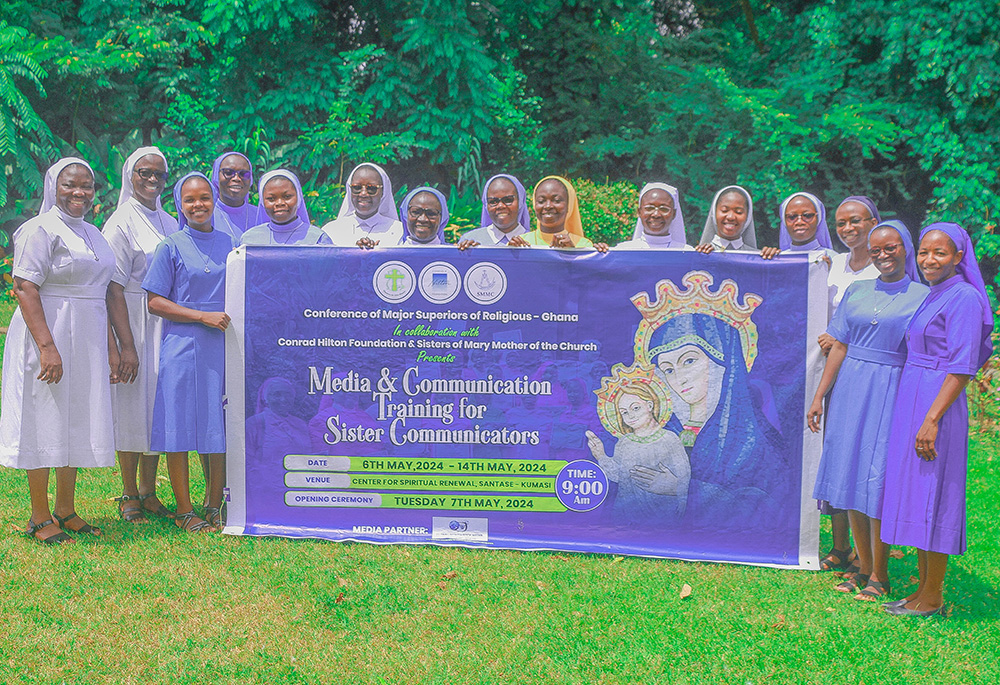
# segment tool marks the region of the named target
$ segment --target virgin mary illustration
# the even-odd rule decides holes
[[[757,355],[757,329],[751,317],[762,298],[749,292],[741,304],[738,300],[738,286],[728,279],[714,292],[708,290],[714,279],[708,272],[692,271],[683,277],[684,292],[669,280],[658,282],[655,303],[644,292],[631,299],[643,317],[635,338],[636,362],[651,365],[667,385],[675,414],[665,429],[676,434],[690,456],[691,476],[687,506],[694,525],[738,527],[752,517],[776,514],[786,493],[780,475],[782,459],[768,439],[773,430],[756,405],[748,376]]]
[[[612,369],[612,377],[603,379],[603,387],[598,392],[598,413],[604,426],[617,440],[612,456],[608,456],[600,438],[589,429],[585,433],[589,450],[610,479],[618,483],[618,492],[612,508],[612,517],[620,521],[676,523],[682,518],[686,507],[691,469],[687,453],[676,434],[663,429],[670,417],[670,401],[666,389],[653,368],[647,365],[627,368],[617,363]]]

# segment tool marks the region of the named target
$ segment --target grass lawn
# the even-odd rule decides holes
[[[329,543],[313,541],[183,534],[162,520],[138,527],[119,521],[111,498],[121,493],[116,469],[81,470],[77,510],[106,530],[103,540],[47,549],[17,534],[29,516],[24,472],[0,468],[0,622],[6,634],[0,644],[0,683],[678,683],[992,683],[1000,681],[1000,618],[996,617],[1000,575],[1000,521],[995,483],[1000,482],[1000,442],[992,436],[973,436],[969,483],[969,551],[950,566],[946,591],[953,613],[948,619],[902,620],[834,591],[831,574],[608,556]],[[889,567],[899,594],[916,570],[916,554],[909,549]],[[171,498],[164,473],[160,490],[169,506]],[[679,595],[685,583],[693,589],[685,600]]]

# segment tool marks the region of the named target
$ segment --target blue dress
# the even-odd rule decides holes
[[[226,452],[223,406],[225,333],[198,323],[182,323],[165,320],[163,325],[159,377],[154,400],[151,450],[159,452],[197,451],[204,454]],[[221,231],[201,232],[187,226],[169,236],[157,246],[142,285],[146,291],[165,297],[182,306],[202,311],[223,311],[225,306],[225,277],[227,256],[235,246],[233,237]]]
[[[937,457],[931,461],[922,460],[915,452],[915,438],[947,374],[974,375],[989,355],[983,350],[982,307],[976,289],[956,276],[931,287],[930,294],[912,319],[906,335],[908,356],[902,374],[893,414],[891,439],[886,472],[886,489],[881,513],[883,542],[947,554],[963,554],[966,548],[966,489],[969,423],[965,390],[941,417],[936,440]]]
[[[905,276],[899,281],[890,284],[880,280],[858,281],[850,285],[826,332],[849,347],[830,397],[824,437],[824,445],[813,495],[839,509],[851,509],[875,518],[880,516],[893,406],[906,353],[904,336],[910,321],[929,292],[929,288]]]

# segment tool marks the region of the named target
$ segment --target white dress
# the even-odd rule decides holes
[[[832,255],[828,283],[830,298],[830,309],[831,313],[837,309],[847,289],[853,282],[861,280],[873,280],[878,278],[880,274],[874,264],[870,264],[858,271],[852,270],[850,266],[850,253],[841,253]]]
[[[394,220],[380,214],[376,214],[366,219],[361,219],[353,211],[326,224],[321,228],[331,239],[334,246],[355,247],[358,240],[367,237],[378,242],[380,247],[389,247],[401,245],[405,233],[402,224],[399,220]]]
[[[113,251],[96,227],[53,208],[24,224],[16,233],[13,275],[38,285],[45,317],[63,364],[63,376],[59,383],[50,384],[37,380],[40,369],[39,350],[18,307],[8,330],[2,370],[2,412],[0,416],[0,463],[12,468],[93,467],[114,465],[114,442],[108,357],[108,320],[105,295],[110,280],[123,284],[127,277],[117,270]]]
[[[177,230],[177,220],[162,210],[150,210],[131,197],[108,218],[103,230],[115,256],[118,269],[129,277],[125,287],[125,298],[128,309],[129,321],[139,359],[138,375],[133,383],[112,385],[116,448],[120,451],[145,453],[150,451],[153,404],[159,368],[159,351],[162,334],[163,318],[148,313],[146,292],[141,286],[154,250],[163,239]]]

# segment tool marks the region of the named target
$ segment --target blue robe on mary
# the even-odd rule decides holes
[[[929,288],[904,276],[900,281],[889,283],[879,280],[862,280],[850,285],[827,330],[829,334],[847,346],[847,353],[830,396],[824,436],[824,444],[813,495],[839,509],[852,509],[874,518],[880,517],[893,407],[906,354],[905,334],[910,321],[929,292]]]
[[[159,377],[154,401],[151,449],[157,452],[178,452],[195,451],[205,454],[226,452],[223,400],[225,365],[225,333],[198,323],[184,323],[164,320],[162,336]],[[219,312],[225,310],[225,273],[228,254],[236,246],[233,237],[222,231],[201,232],[185,225],[157,246],[142,286],[149,293],[160,295],[190,309]]]

